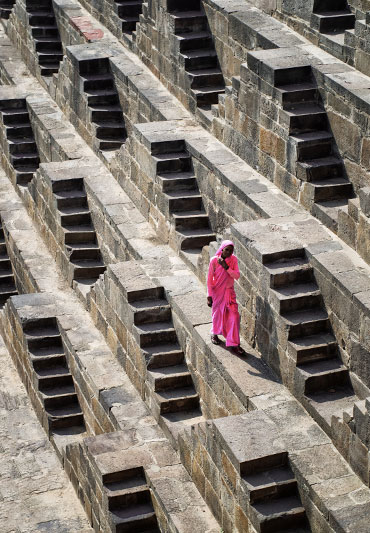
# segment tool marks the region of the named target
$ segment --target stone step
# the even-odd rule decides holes
[[[156,163],[156,170],[157,174],[190,171],[191,169],[191,163],[192,163],[190,155],[186,151],[174,152],[158,154],[152,157]]]
[[[332,33],[343,32],[346,30],[354,28],[356,19],[354,14],[352,14],[349,10],[339,11],[331,11],[316,13],[311,14],[311,22],[312,28],[317,29],[321,33]]]
[[[0,289],[0,306],[4,306],[7,300],[12,296],[14,296],[18,294],[18,292],[14,284],[10,284],[9,286],[1,286]]]
[[[313,12],[316,13],[331,11],[332,12],[339,10],[340,11],[348,10],[348,1],[346,0],[315,0],[314,3],[313,8]]]
[[[119,4],[116,3],[117,10],[116,11],[119,17],[125,19],[128,17],[132,17],[136,18],[137,21],[139,21],[139,16],[142,12],[142,1],[138,1],[134,2],[126,2]]]
[[[56,396],[43,396],[43,400],[46,411],[54,416],[58,416],[59,413],[68,414],[77,414],[82,413],[78,401],[77,394],[74,392]]]
[[[100,259],[100,261],[85,259],[79,259],[81,260],[71,262],[74,269],[73,279],[78,280],[84,279],[85,280],[96,279],[106,271],[106,267]]]
[[[344,167],[343,162],[340,158],[333,156],[329,156],[303,161],[297,162],[297,169],[296,174],[298,179],[311,182],[314,181],[325,180],[333,178],[342,177]]]
[[[34,168],[34,171],[36,171],[40,163],[40,160],[37,152],[32,153],[22,153],[12,154],[10,157],[12,166],[16,169],[20,170],[24,168]]]
[[[175,228],[177,231],[186,230],[202,229],[209,228],[209,218],[207,214],[203,209],[198,211],[185,211],[183,212],[179,211],[173,214],[172,217],[175,224]]]
[[[2,110],[1,112],[3,117],[3,122],[5,126],[19,127],[17,125],[30,125],[29,116],[27,108],[24,107],[17,109]]]
[[[63,227],[76,226],[81,226],[79,225],[86,226],[91,225],[91,216],[90,212],[87,207],[86,210],[88,212],[79,212],[69,213],[61,212],[61,223]]]
[[[174,140],[159,141],[155,141],[151,142],[151,155],[155,156],[160,154],[163,155],[174,153],[180,153],[182,157],[185,153],[189,155],[186,150],[185,140],[181,139],[172,139]]]
[[[68,228],[63,228],[64,232],[64,238],[65,244],[82,243],[96,243],[96,236],[95,231],[92,225],[88,225],[86,226],[68,226]]]
[[[68,369],[66,359],[64,353],[54,355],[42,356],[33,356],[32,361],[33,367],[36,373],[40,375],[53,373],[55,368],[64,367],[67,373]],[[42,343],[37,347],[44,349],[44,345]],[[34,355],[34,350],[28,350]]]
[[[23,327],[23,331],[27,339],[40,338],[45,336],[52,337],[60,337],[60,333],[56,321],[54,317],[45,317],[47,318],[42,318],[31,321],[25,323]]]
[[[216,51],[212,48],[207,49],[203,49],[192,51],[185,51],[182,53],[185,63],[185,69],[192,71],[199,69],[209,68],[218,66],[218,61]]]
[[[319,96],[319,94],[316,83],[312,81],[305,81],[301,83],[284,84],[276,87],[276,92],[279,100],[283,107],[288,109],[292,106],[301,103],[308,103],[317,104]]]
[[[330,156],[332,152],[333,138],[332,134],[327,131],[314,131],[312,132],[293,135],[290,136],[292,140],[296,143],[297,151],[297,161],[303,161],[309,159],[315,159]]]
[[[117,121],[122,120],[122,108],[118,105],[103,105],[99,106],[98,105],[94,106],[90,106],[91,120],[98,123],[103,120],[112,120]]]
[[[270,287],[273,288],[284,286],[293,283],[298,283],[311,282],[313,279],[313,268],[305,257],[297,257],[299,258],[286,259],[284,258],[272,263],[265,263],[265,267],[270,276]]]
[[[5,98],[4,100],[0,100],[0,111],[2,114],[6,114],[21,113],[27,110],[27,106],[25,98]]]
[[[207,86],[224,86],[224,79],[221,70],[217,67],[212,67],[207,69],[200,69],[192,71],[187,71],[187,75],[189,76],[192,89],[195,89]]]
[[[42,37],[46,38],[51,37],[56,37],[56,35],[59,39],[59,32],[56,23],[49,23],[49,21],[47,25],[33,25],[31,29],[32,30],[32,34],[34,38],[38,38]]]
[[[4,257],[0,256],[0,276],[3,271],[7,272],[12,272],[12,265],[10,260],[8,256],[6,254]],[[4,238],[3,235],[2,238]]]
[[[306,395],[315,392],[329,391],[331,389],[335,389],[338,387],[345,387],[350,385],[350,379],[348,370],[338,357],[308,363],[297,368],[298,375],[300,376],[300,379],[304,381],[304,394]]]
[[[127,290],[127,301],[131,304],[135,303],[139,301],[147,300],[151,300],[164,299],[164,290],[162,286],[157,287],[153,286],[153,287],[143,289],[131,290]]]
[[[168,204],[170,213],[182,212],[187,211],[202,211],[203,207],[202,197],[196,189],[194,192],[190,191],[178,192],[165,194]]]
[[[148,504],[153,512],[153,508],[151,505],[151,497],[149,489],[145,482],[145,479],[141,478],[136,481],[142,484],[138,486],[127,486],[131,480],[126,480],[126,488],[117,488],[117,485],[109,484],[110,488],[108,495],[108,505],[109,511],[120,511],[124,512],[130,510],[134,507],[139,505]],[[111,490],[115,488],[117,490]]]
[[[306,513],[304,508],[298,495],[293,495],[270,500],[254,504],[253,508],[255,512],[251,514],[252,523],[259,533],[267,533],[287,531],[296,531],[298,528],[303,527],[307,524]]]
[[[37,376],[37,381],[35,385],[42,394],[44,398],[50,398],[63,396],[67,396],[74,393],[75,389],[73,379],[71,375],[61,376],[45,376],[43,377]]]
[[[16,124],[17,125],[6,126],[6,135],[8,140],[11,141],[22,139],[22,140],[27,139],[33,138],[33,131],[29,120],[25,121],[27,122]],[[28,113],[27,116],[28,119]]]
[[[199,229],[176,231],[177,235],[179,239],[180,249],[182,250],[193,249],[191,250],[197,249],[201,250],[205,246],[206,246],[211,242],[216,240],[216,236],[211,229],[203,228],[205,229]]]
[[[97,90],[90,90],[86,93],[89,107],[93,107],[97,105],[115,105],[119,104],[119,98],[116,90],[105,89]]]
[[[325,431],[330,435],[332,432],[332,420],[333,416],[342,419],[344,411],[353,412],[353,408],[357,401],[358,403],[358,398],[354,393],[352,386],[338,386],[335,388],[331,388],[329,391],[317,392],[309,394],[305,397],[305,406],[308,411],[316,420]]]
[[[311,182],[314,187],[314,201],[316,202],[339,199],[343,198],[345,199],[354,198],[353,184],[346,179],[347,178],[338,177],[332,179],[316,181]]]
[[[312,309],[292,312],[283,314],[282,317],[288,328],[288,339],[291,340],[320,333],[327,333],[330,329],[330,323],[327,312],[323,309],[318,307]]]
[[[212,85],[210,86],[206,86],[197,88],[191,90],[196,100],[198,106],[209,106],[213,104],[218,104],[218,98],[219,94],[225,93],[225,85]]]
[[[191,191],[198,190],[197,180],[196,179],[193,172],[189,171],[190,172],[180,172],[168,173],[161,175],[157,175],[157,178],[160,182],[162,187],[162,191],[166,193],[181,191]]]
[[[148,504],[142,504],[135,506],[131,506],[126,510],[117,510],[111,511],[114,524],[116,533],[138,533],[142,532],[149,533],[152,531],[159,531],[157,527],[157,521],[155,513],[151,504],[147,503]]]
[[[79,244],[77,243],[73,245],[68,245],[66,248],[69,254],[69,258],[71,262],[77,262],[81,260],[101,260],[101,255],[99,245],[96,243]]]
[[[314,216],[323,223],[326,227],[330,229],[336,233],[338,226],[338,220],[339,212],[340,208],[348,206],[348,199],[344,198],[337,199],[317,202],[313,204],[311,211]]]
[[[96,129],[96,136],[98,140],[114,142],[118,142],[122,144],[126,141],[127,137],[127,133],[125,128],[124,123],[118,123],[116,124],[110,123],[110,125],[104,125],[104,123],[98,123]]]
[[[35,13],[30,13],[29,16],[29,22],[30,26],[42,26],[44,25],[51,26],[53,25],[55,20],[55,16],[53,12],[48,11],[42,12],[43,11],[38,11]]]
[[[210,49],[213,44],[212,36],[208,30],[204,30],[197,32],[192,32],[190,31],[182,33],[176,33],[177,39],[179,40],[180,50],[181,52],[185,51],[205,49],[204,48]]]
[[[207,29],[208,25],[206,16],[202,11],[198,10],[188,10],[190,11],[176,12],[172,13],[172,15],[174,22],[175,33],[183,33],[187,31],[201,31]]]
[[[134,326],[135,331],[138,338],[139,343],[140,347],[156,346],[162,344],[174,343],[177,342],[177,335],[172,323],[172,322],[167,321],[165,322],[158,322],[147,324],[141,324]]]
[[[312,69],[310,65],[300,65],[296,66],[278,68],[274,69],[274,86],[278,87],[295,84],[312,83],[313,81]]]
[[[76,207],[87,207],[87,197],[85,191],[79,190],[67,190],[65,191],[58,191],[55,195],[56,200],[58,209],[62,209]]]
[[[150,300],[144,300],[132,303],[131,306],[133,310],[134,314],[134,325],[153,323],[158,322],[167,322],[171,320],[171,308],[166,299],[160,299],[154,300],[148,299]]]
[[[316,334],[296,338],[289,341],[289,353],[295,358],[297,365],[301,365],[310,362],[333,358],[338,355],[338,346],[335,337],[329,332],[322,332]]]
[[[180,365],[184,360],[184,354],[177,342],[172,344],[162,344],[157,346],[151,347],[144,347],[143,352],[147,365],[148,370],[170,366]]]
[[[43,343],[35,342],[30,345],[29,343],[27,347],[32,359],[33,360],[38,360],[43,361],[50,358],[65,356],[64,351],[64,347],[62,343],[61,339],[57,340],[53,343]],[[40,369],[44,363],[46,366],[54,364],[51,360],[50,362],[40,363]]]
[[[61,41],[56,37],[55,36],[53,37],[48,38],[42,37],[44,38],[35,39],[35,47],[37,52],[46,52],[55,53],[58,55],[63,54]]]
[[[106,73],[92,73],[91,72],[82,74],[81,75],[83,82],[83,87],[85,92],[100,90],[114,90],[114,80],[112,75],[110,72]]]
[[[200,11],[201,9],[201,0],[167,0],[167,10],[172,13],[173,12],[187,12],[185,11],[191,10]]]
[[[37,147],[33,136],[30,138],[22,139],[8,140],[8,144],[9,152],[12,156],[22,154],[32,155],[37,154]]]
[[[178,388],[184,388],[193,385],[192,377],[186,364],[183,364],[175,366],[168,366],[160,368],[152,369],[148,372],[148,381],[153,387],[155,392],[177,389]]]
[[[268,499],[275,499],[289,495],[297,495],[297,482],[291,469],[288,465],[277,467],[243,477],[248,493],[250,501],[252,505],[260,501]]]
[[[6,0],[0,4],[0,18],[4,19],[8,19],[11,13],[15,3],[15,0]]]
[[[129,17],[130,16],[125,16],[125,18],[120,20],[122,20],[121,28],[123,33],[129,33],[129,34],[135,31],[136,29],[136,25],[138,21],[139,20],[137,16]]]
[[[294,283],[274,289],[271,289],[271,298],[272,302],[275,306],[280,314],[286,313],[292,311],[315,308],[322,306],[322,298],[321,293],[316,283],[312,282],[313,283],[306,283],[302,284],[298,283]]]
[[[185,388],[180,388],[169,391],[162,391],[154,393],[156,401],[159,406],[161,415],[178,412],[195,410],[199,405],[199,397],[194,388],[192,387],[187,387]]]
[[[292,135],[327,130],[328,126],[328,120],[326,112],[318,105],[307,103],[309,104],[297,104],[294,109],[291,107],[287,110],[282,110],[280,116],[280,122],[287,125],[289,128],[289,134]]]
[[[262,455],[255,459],[244,461],[240,463],[240,473],[243,478],[259,473],[276,468],[285,467],[288,461],[288,454],[285,450],[267,455]]]

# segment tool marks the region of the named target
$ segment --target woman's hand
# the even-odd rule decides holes
[[[213,303],[212,297],[207,297],[207,303],[208,307],[212,307]]]
[[[218,264],[220,264],[226,271],[229,267],[226,262],[222,257],[219,257],[218,260]]]

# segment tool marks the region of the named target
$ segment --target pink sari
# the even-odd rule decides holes
[[[239,332],[240,328],[240,318],[234,287],[234,280],[239,279],[240,275],[236,256],[232,255],[225,260],[230,269],[226,270],[217,263],[225,246],[234,245],[231,241],[223,241],[215,256],[210,261],[207,282],[207,290],[208,296],[212,297],[212,327],[211,334],[218,335],[223,335],[226,340],[226,346],[240,346],[240,340]]]

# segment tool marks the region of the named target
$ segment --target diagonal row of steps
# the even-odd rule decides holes
[[[86,61],[80,63],[80,75],[82,79],[83,89],[87,96],[90,118],[91,121],[95,127],[95,135],[98,141],[100,150],[105,151],[117,150],[125,143],[127,136],[123,114],[113,76],[110,70],[109,59],[105,58]]]
[[[178,248],[195,261],[202,250],[203,246],[207,245],[216,238],[210,226],[210,220],[204,208],[202,199],[192,165],[192,158],[186,149],[185,142],[181,141],[168,141],[156,143],[152,150],[152,154],[156,164],[156,178],[160,184],[169,215],[175,228]]]
[[[211,32],[209,28],[207,18],[203,10],[200,0],[177,0],[168,3],[168,9],[174,20],[175,34],[178,40],[180,53],[184,60],[186,72],[190,81],[191,90],[192,94],[196,101],[198,107],[205,108],[210,108],[211,104],[218,104],[218,95],[224,93],[225,85],[221,69],[220,69],[214,44]]]
[[[8,19],[14,6],[15,2],[15,0],[0,0],[0,18],[4,19]]]
[[[344,33],[345,29],[353,29],[355,25],[355,16],[351,11],[349,6],[347,0],[314,0],[313,11],[311,18],[311,25],[321,33],[332,34]]]
[[[20,185],[27,185],[32,179],[39,166],[40,162],[38,151],[30,121],[26,99],[9,99],[0,101],[0,112],[8,145],[10,163],[15,170],[16,178],[16,183]]]
[[[313,188],[313,201],[312,212],[326,225],[335,231],[337,227],[338,209],[348,203],[348,199],[354,196],[352,185],[346,176],[343,161],[335,152],[335,140],[331,132],[327,114],[320,102],[320,95],[310,65],[278,70],[275,75],[275,86],[278,92],[284,110],[282,118],[289,128],[289,134],[296,147],[296,174],[299,179],[310,184]]]
[[[105,494],[107,500],[110,519],[111,531],[118,533],[160,533],[156,516],[152,503],[151,496],[151,492],[146,481],[144,472],[142,467],[132,468],[133,469],[119,471],[103,475],[103,483]]]
[[[139,21],[139,17],[142,12],[142,5],[144,0],[114,0],[114,10],[118,15],[122,22],[122,32],[130,34],[136,30],[136,25]]]
[[[63,180],[53,183],[53,192],[57,203],[57,207],[60,217],[62,227],[64,231],[64,239],[65,247],[69,256],[69,260],[74,270],[73,279],[77,280],[86,284],[93,284],[96,280],[105,270],[105,266],[102,259],[88,204],[86,192],[84,186],[83,178]]]
[[[14,276],[11,262],[8,255],[7,250],[3,226],[0,217],[0,308],[2,308],[6,302],[9,297],[18,294],[15,284]]]
[[[296,363],[295,386],[297,395],[302,396],[306,406],[326,431],[330,432],[331,418],[333,414],[342,412],[353,405],[357,398],[353,390],[348,369],[341,361],[338,344],[333,334],[329,318],[325,309],[320,290],[314,278],[313,268],[306,259],[304,249],[300,249],[291,254],[284,252],[275,256],[274,261],[263,264],[269,273],[271,292],[271,302],[281,315],[288,333],[288,354]]]
[[[41,399],[47,415],[49,427],[51,431],[67,430],[74,433],[81,433],[85,431],[83,415],[76,393],[72,376],[69,371],[62,340],[55,317],[37,319],[25,324],[23,328],[29,354],[34,373],[33,380],[36,388],[40,393]]]
[[[26,0],[26,6],[29,23],[34,41],[41,73],[41,76],[51,77],[54,73],[58,73],[60,64],[63,58],[63,50],[60,36],[56,21],[52,0]]]
[[[307,533],[311,530],[307,520],[307,516],[299,495],[297,482],[289,464],[288,453],[280,453],[261,457],[257,460],[246,461],[240,465],[243,486],[248,495],[250,504],[250,511],[248,515],[257,533],[269,533],[291,531],[298,533]]]
[[[184,413],[187,417],[190,411],[194,417],[200,416],[199,403],[199,397],[194,387],[192,377],[189,371],[173,325],[171,309],[165,297],[163,287],[154,287],[146,289],[129,291],[127,295],[128,301],[132,311],[134,319],[133,333],[145,358],[148,370],[147,378],[156,408],[160,415],[167,415],[171,413]]]

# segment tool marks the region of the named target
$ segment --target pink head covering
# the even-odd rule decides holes
[[[231,245],[234,249],[235,247],[233,242],[229,240],[226,240],[221,243],[221,244],[215,255],[217,256],[221,256],[222,252],[224,248]]]

